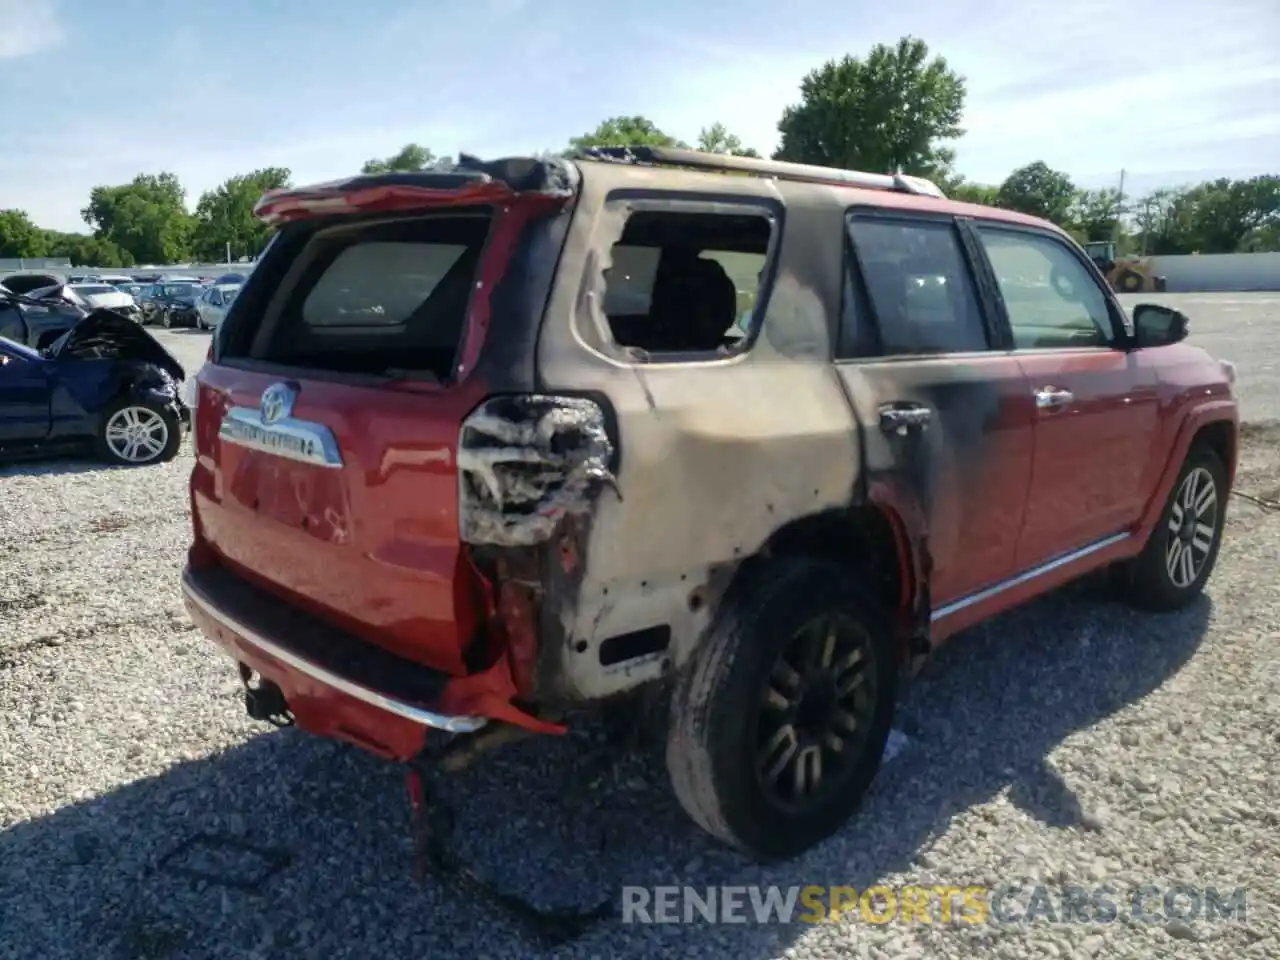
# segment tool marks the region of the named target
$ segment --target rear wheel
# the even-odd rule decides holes
[[[673,694],[666,761],[676,795],[691,819],[716,838],[761,859],[789,858],[829,837],[853,815],[878,769],[890,729],[896,692],[897,666],[888,619],[864,591],[853,572],[838,564],[799,559],[772,563],[736,590],[680,679]]]
[[[1185,606],[1200,595],[1215,565],[1221,542],[1228,493],[1226,469],[1218,455],[1209,447],[1197,446],[1190,451],[1158,522],[1141,554],[1118,569],[1118,578],[1126,599],[1141,608],[1159,611],[1175,610]]]
[[[114,404],[104,412],[97,440],[98,453],[106,461],[123,465],[139,466],[169,461],[175,456],[181,441],[181,424],[173,413],[155,404],[133,400],[124,400]]]

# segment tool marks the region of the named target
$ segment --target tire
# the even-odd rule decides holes
[[[1226,470],[1219,456],[1210,447],[1193,445],[1155,526],[1141,554],[1118,569],[1119,587],[1125,600],[1137,608],[1158,612],[1178,610],[1188,605],[1202,593],[1215,565],[1221,542],[1229,493]],[[1204,509],[1196,512],[1203,526],[1211,527],[1206,549],[1199,548],[1205,541],[1203,530],[1197,531],[1186,518],[1188,491]],[[1206,480],[1212,480],[1214,492],[1212,505],[1207,503]],[[1180,558],[1189,551],[1191,560],[1172,560],[1171,550]],[[1177,535],[1171,528],[1175,523],[1181,527]],[[1192,563],[1191,576],[1183,564]],[[1206,520],[1211,505],[1212,517]],[[1174,547],[1175,540],[1183,545]]]
[[[760,860],[790,859],[834,834],[856,811],[879,768],[893,717],[898,673],[893,635],[886,612],[877,607],[852,570],[837,564],[805,559],[781,559],[750,573],[730,593],[702,645],[680,675],[672,695],[666,762],[675,794],[690,818],[712,836]],[[836,727],[803,719],[810,699],[801,696],[783,711],[765,701],[790,685],[776,679],[784,653],[794,658],[794,637],[808,623],[825,620],[858,637],[861,662],[830,673],[835,696],[861,672],[861,686],[842,703],[845,717],[857,715],[860,722],[852,739],[844,741],[843,756],[827,745],[818,745],[823,785],[809,797],[779,797],[783,779],[794,775],[817,744],[827,744]],[[795,759],[771,790],[757,767],[761,759],[776,765],[781,756],[766,749],[790,726],[791,732],[778,746]],[[852,656],[843,645],[829,661],[848,664]]]
[[[156,404],[140,400],[124,399],[115,402],[103,412],[95,439],[95,445],[99,458],[109,463],[130,466],[143,466],[167,462],[175,457],[182,441],[182,428],[179,418],[170,411]],[[116,431],[117,427],[129,428],[127,411],[132,410],[149,412],[150,417],[140,413],[135,416],[139,423],[162,423],[164,429],[138,430],[136,435],[143,435],[157,441],[154,452],[150,452],[144,447],[139,450],[140,457],[130,458],[127,445],[122,444]]]
[[[166,310],[162,312],[161,323],[164,329],[173,329],[172,317],[169,311]]]
[[[1144,280],[1141,274],[1130,270],[1123,271],[1118,279],[1118,285],[1121,291],[1130,293],[1141,292],[1144,286]]]

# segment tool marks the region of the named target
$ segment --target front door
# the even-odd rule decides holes
[[[13,442],[28,442],[43,439],[49,431],[50,415],[48,383],[40,361],[0,348],[0,446]]]
[[[955,222],[949,218],[866,212],[852,215],[848,223],[847,287],[837,370],[865,431],[865,472],[869,483],[893,486],[892,499],[915,504],[926,531],[932,606],[936,609],[1002,581],[1013,573],[1017,541],[1031,469],[1033,412],[1028,381],[1015,358],[992,349],[994,334],[990,307],[978,294],[972,263]]]
[[[1138,518],[1144,506],[1143,492],[1151,488],[1147,474],[1158,442],[1158,377],[1148,357],[1124,350],[1120,310],[1078,251],[1052,232],[978,222],[973,228],[995,276],[1013,339],[1014,352],[1027,377],[1035,407],[1035,451],[1030,493],[1016,561],[1023,570],[1123,532]]]

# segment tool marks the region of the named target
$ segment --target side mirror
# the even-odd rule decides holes
[[[1182,312],[1166,306],[1155,304],[1139,304],[1133,308],[1134,342],[1138,348],[1158,347],[1174,344],[1185,340],[1189,333],[1189,318]]]

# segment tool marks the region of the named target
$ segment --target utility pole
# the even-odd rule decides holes
[[[1126,172],[1123,168],[1120,172],[1118,195],[1113,225],[1113,242],[1119,243],[1121,229],[1121,220],[1124,210],[1124,188]]]
[[[226,244],[226,262],[229,267],[231,264],[231,245],[229,241]]]

